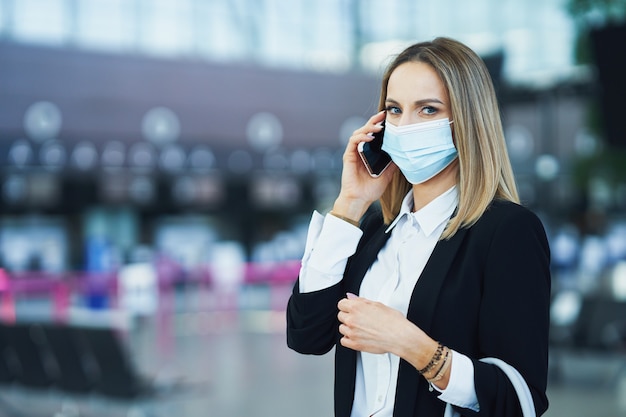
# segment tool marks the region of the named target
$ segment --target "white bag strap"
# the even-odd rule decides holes
[[[536,417],[533,399],[527,384],[521,374],[512,366],[500,359],[494,358],[484,358],[480,361],[498,366],[509,378],[518,396],[522,411],[524,417]],[[446,407],[444,417],[460,417],[459,413],[455,411],[451,404],[447,403]]]

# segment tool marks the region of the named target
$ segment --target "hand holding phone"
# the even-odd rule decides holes
[[[383,120],[381,124],[383,128],[378,132],[374,133],[374,137],[372,141],[368,142],[360,142],[358,145],[358,152],[369,174],[373,177],[379,177],[389,165],[391,162],[391,157],[384,151],[382,149],[385,121]]]

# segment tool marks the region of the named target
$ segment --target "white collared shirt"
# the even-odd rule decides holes
[[[385,232],[391,234],[390,239],[378,254],[377,258],[365,275],[360,288],[359,296],[379,302],[407,314],[410,298],[416,283],[457,204],[458,198],[456,187],[452,187],[420,210],[412,212],[413,205],[412,190],[404,199],[400,213]],[[323,216],[315,211],[310,223],[300,277],[300,292],[305,293],[327,288],[340,282],[348,259],[355,251],[362,233],[360,229],[331,215]],[[357,370],[354,402],[352,412],[353,417],[372,416],[391,417],[393,413],[399,363],[399,357],[391,354],[374,354],[359,352],[357,356]],[[474,386],[473,365],[469,358],[452,350],[453,360],[449,384],[439,397],[443,401],[459,406],[479,410]]]

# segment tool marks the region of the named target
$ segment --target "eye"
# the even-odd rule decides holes
[[[387,106],[385,109],[388,114],[401,114],[401,111],[399,107],[393,106]]]
[[[435,107],[429,106],[424,106],[420,111],[420,113],[423,113],[427,115],[432,115],[436,113],[437,113],[437,109]]]

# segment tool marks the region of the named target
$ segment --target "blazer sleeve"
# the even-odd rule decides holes
[[[299,293],[299,281],[297,280],[287,306],[287,343],[288,347],[300,353],[321,355],[326,353],[334,347],[338,333],[337,304],[345,295],[342,282],[325,289],[309,293]]]
[[[337,318],[338,310],[337,303],[345,297],[346,291],[345,277],[349,273],[354,257],[358,255],[365,244],[382,223],[382,218],[378,212],[369,212],[364,218],[361,224],[364,233],[360,240],[355,253],[349,260],[344,273],[344,280],[328,288],[308,293],[299,293],[299,278],[296,282],[288,303],[286,312],[287,324],[287,343],[288,347],[300,353],[321,355],[326,353],[334,347],[339,339],[338,327],[339,323]]]
[[[512,204],[495,226],[487,253],[479,321],[478,351],[481,357],[495,357],[503,360],[517,369],[522,375],[530,388],[537,416],[547,411],[548,403],[546,395],[548,364],[549,302],[551,284],[549,247],[543,226],[538,218],[531,212],[517,205]],[[477,414],[468,410],[462,410],[463,415],[522,417],[521,409],[514,389],[507,376],[497,366],[481,362],[473,357],[475,387],[480,409]]]

